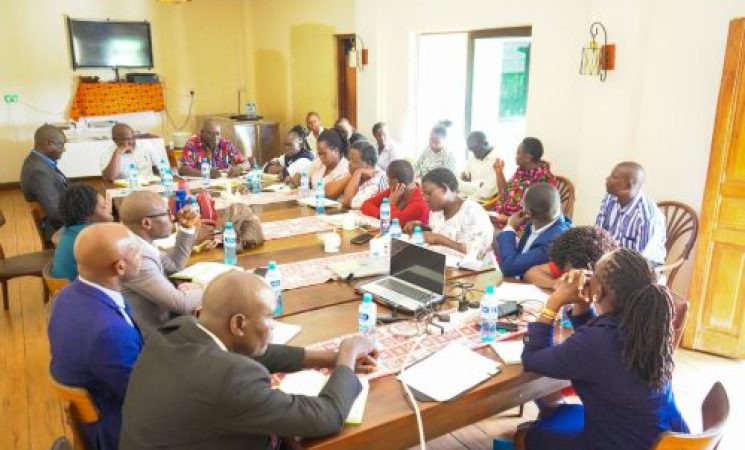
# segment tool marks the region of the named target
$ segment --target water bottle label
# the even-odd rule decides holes
[[[359,319],[361,322],[365,322],[369,321],[370,317],[369,314],[362,312],[359,315]]]

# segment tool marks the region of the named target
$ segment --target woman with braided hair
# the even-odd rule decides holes
[[[601,258],[593,273],[574,270],[562,276],[536,322],[529,324],[522,360],[525,369],[550,377],[570,380],[582,401],[582,405],[561,405],[553,414],[538,421],[516,438],[517,448],[562,450],[603,449],[626,450],[648,450],[663,431],[688,432],[688,428],[675,403],[671,387],[673,367],[673,306],[671,296],[667,288],[656,283],[656,276],[646,259],[640,253],[626,249],[618,249]],[[575,332],[561,344],[553,344],[554,321],[560,308],[570,303],[572,307],[571,318]]]

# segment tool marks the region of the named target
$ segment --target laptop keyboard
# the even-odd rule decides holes
[[[433,296],[431,294],[412,287],[393,278],[386,278],[376,283],[380,286],[391,290],[406,297],[423,302],[430,300]]]

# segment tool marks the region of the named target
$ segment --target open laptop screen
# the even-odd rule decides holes
[[[444,294],[446,256],[425,248],[410,244],[398,239],[391,239],[391,261],[390,272],[392,276],[438,294]]]

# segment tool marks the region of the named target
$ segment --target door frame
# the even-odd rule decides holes
[[[353,127],[357,128],[357,72],[356,68],[349,68],[347,50],[350,41],[356,40],[356,34],[335,34],[337,58],[337,100],[338,118],[345,117],[349,120]]]

